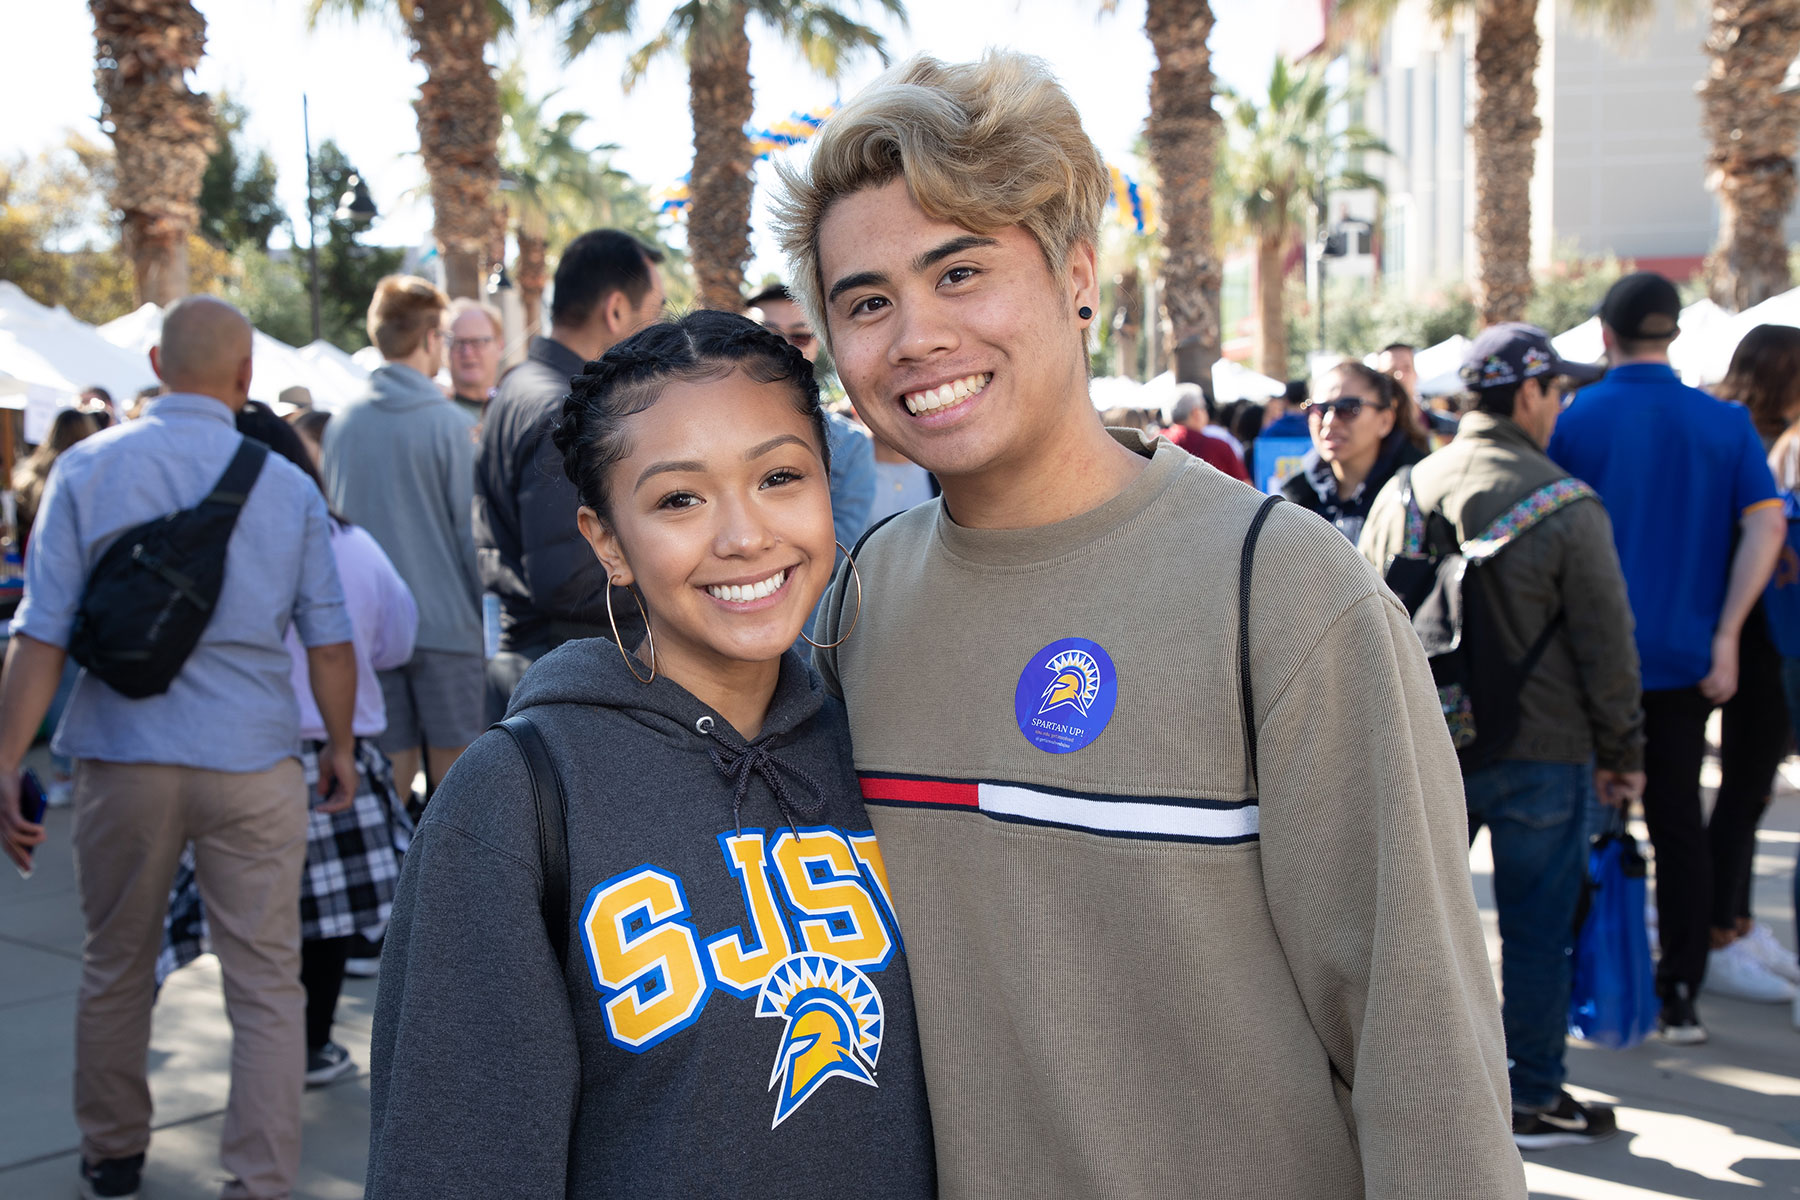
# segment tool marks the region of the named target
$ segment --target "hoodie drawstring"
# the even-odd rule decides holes
[[[733,807],[734,826],[741,835],[741,807],[746,797],[752,773],[760,774],[773,794],[781,813],[797,837],[799,833],[794,813],[809,818],[822,814],[826,804],[825,793],[813,779],[800,769],[778,760],[760,745],[753,745],[740,749],[715,737],[708,753],[718,771],[734,784]],[[812,804],[800,804],[789,792],[777,768],[794,776],[812,796]]]

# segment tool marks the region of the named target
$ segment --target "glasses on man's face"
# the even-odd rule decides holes
[[[453,354],[459,350],[481,350],[492,344],[496,339],[491,335],[476,337],[447,337],[448,348]]]
[[[765,323],[764,328],[782,337],[795,348],[804,351],[812,345],[815,339],[815,335],[809,328],[801,327],[785,328],[772,323]]]
[[[1309,419],[1323,420],[1327,414],[1335,412],[1339,420],[1354,420],[1366,407],[1375,411],[1385,411],[1390,407],[1388,404],[1364,400],[1356,396],[1344,396],[1335,400],[1309,401],[1301,407]]]

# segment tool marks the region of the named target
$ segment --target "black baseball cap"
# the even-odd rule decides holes
[[[1562,377],[1581,385],[1594,382],[1606,372],[1603,366],[1570,362],[1558,356],[1545,330],[1523,323],[1504,323],[1482,330],[1465,352],[1459,373],[1465,385],[1475,391],[1520,384],[1527,379],[1541,377]]]
[[[1668,279],[1654,272],[1642,271],[1624,276],[1610,288],[1599,309],[1601,321],[1620,337],[1633,340],[1670,338],[1678,332],[1681,303],[1678,291]]]

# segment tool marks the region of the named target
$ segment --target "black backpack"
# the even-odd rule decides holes
[[[211,617],[223,584],[228,543],[244,504],[267,458],[267,446],[246,438],[210,494],[193,508],[178,511],[128,529],[107,549],[88,576],[70,637],[69,654],[76,662],[127,698],[138,699],[165,693],[195,647]]]
[[[1407,520],[1404,548],[1389,561],[1384,578],[1408,610],[1430,663],[1447,727],[1465,773],[1497,760],[1517,735],[1520,721],[1519,693],[1567,616],[1559,609],[1516,663],[1505,656],[1494,611],[1495,599],[1483,581],[1483,567],[1520,536],[1553,513],[1578,500],[1598,497],[1583,483],[1566,477],[1539,488],[1510,508],[1476,536],[1460,543],[1441,512],[1422,514],[1412,493],[1410,466],[1395,475]]]

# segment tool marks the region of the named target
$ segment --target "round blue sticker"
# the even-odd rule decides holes
[[[1109,653],[1097,643],[1083,638],[1066,638],[1051,643],[1032,656],[1022,672],[1015,693],[1015,716],[1022,735],[1034,746],[1051,754],[1067,754],[1083,748],[1101,734],[1113,715],[1117,697],[1117,675]]]

